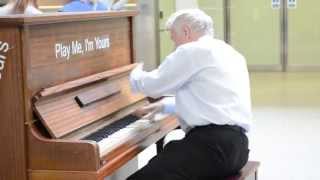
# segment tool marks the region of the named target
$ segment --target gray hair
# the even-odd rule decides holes
[[[213,21],[211,17],[209,16],[204,12],[198,9],[185,9],[176,12],[171,15],[168,19],[166,23],[166,29],[170,30],[171,29],[176,30],[178,33],[181,29],[181,25],[189,25],[192,30],[193,31],[199,33],[203,35],[214,35]]]

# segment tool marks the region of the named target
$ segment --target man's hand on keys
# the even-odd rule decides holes
[[[157,103],[152,103],[145,106],[141,108],[136,110],[133,114],[139,117],[141,117],[141,119],[147,119],[151,121],[154,121],[154,118],[156,114],[162,112],[164,105],[160,102],[155,102]]]

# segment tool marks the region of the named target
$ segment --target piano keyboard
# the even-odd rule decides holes
[[[111,135],[123,128],[139,119],[138,117],[131,115],[129,115],[125,117],[107,126],[106,126],[98,131],[84,138],[84,140],[92,140],[98,142],[104,139],[109,137]]]
[[[129,115],[107,126],[88,136],[83,139],[86,140],[92,140],[97,142],[99,147],[100,152],[101,154],[105,154],[109,152],[113,149],[128,141],[128,139],[133,139],[131,138],[140,139],[136,137],[138,136],[142,136],[148,128],[151,129],[155,130],[156,128],[156,124],[158,123],[155,123],[149,120],[143,119],[139,119],[138,117],[131,115]]]

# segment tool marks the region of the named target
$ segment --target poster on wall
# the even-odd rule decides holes
[[[289,9],[293,9],[297,8],[297,0],[288,0],[287,2],[287,6]]]
[[[271,8],[274,9],[280,9],[281,3],[281,1],[279,0],[271,0]]]

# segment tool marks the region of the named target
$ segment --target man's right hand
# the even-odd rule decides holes
[[[164,107],[164,104],[160,102],[154,102],[156,103],[152,103],[145,106],[141,108],[136,110],[133,114],[137,116],[143,118],[141,119],[146,119],[153,120],[155,115],[158,113],[162,112]]]

